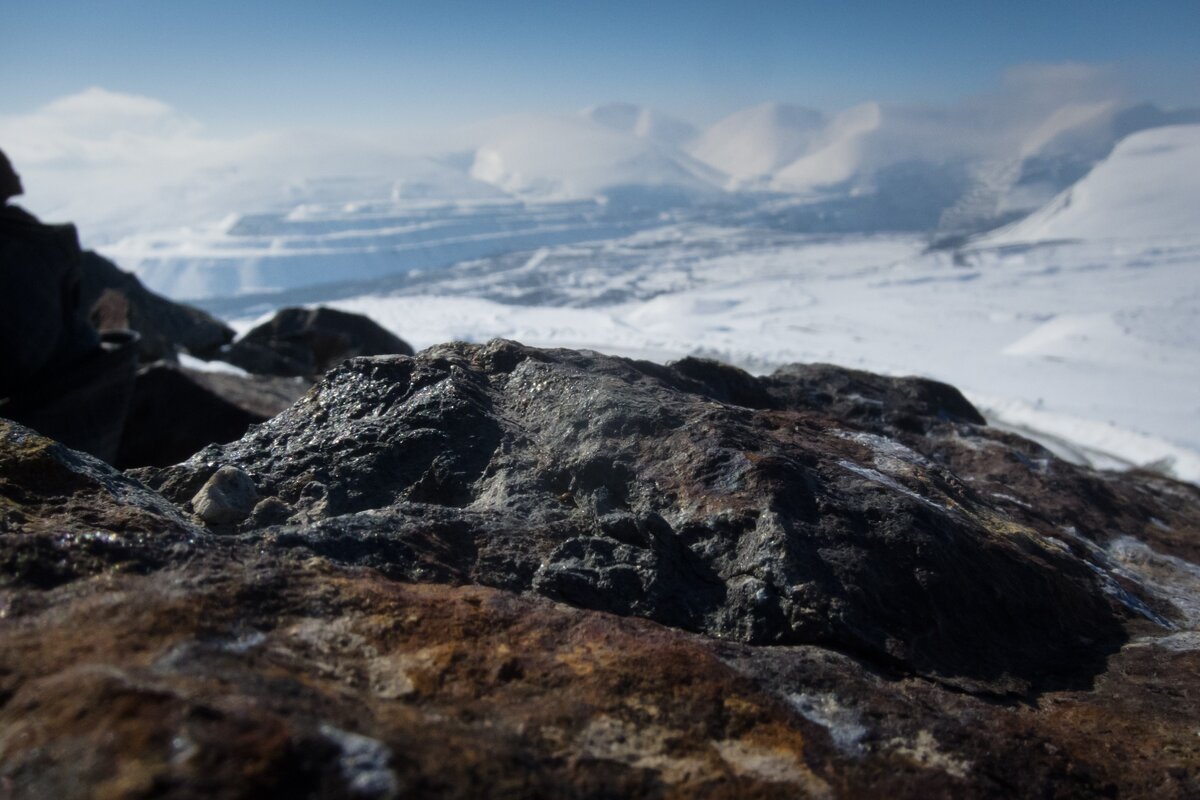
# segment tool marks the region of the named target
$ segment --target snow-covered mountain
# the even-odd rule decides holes
[[[1200,124],[1153,128],[1135,133],[1122,140],[1109,155],[1080,180],[1041,209],[1017,223],[986,237],[985,241],[997,243],[1073,239],[1101,240],[1118,239],[1150,240],[1200,236]]]
[[[904,200],[920,204],[933,195],[942,206],[930,226],[943,233],[971,233],[993,227],[1036,210],[1083,176],[1123,138],[1139,130],[1200,120],[1200,112],[1189,110],[1167,112],[1150,105],[1124,106],[1108,98],[1046,106],[1010,120],[996,121],[994,110],[986,105],[939,109],[867,103],[830,115],[794,106],[767,104],[740,111],[710,126],[688,148],[692,155],[731,176],[730,188],[767,190],[834,205],[824,213],[847,215],[850,196],[851,215],[865,230],[912,229],[915,217],[903,210]]]
[[[719,190],[725,176],[670,145],[656,139],[654,124],[640,125],[649,117],[641,111],[628,120],[621,115],[629,110],[610,106],[581,115],[524,114],[496,120],[482,127],[484,138],[475,151],[470,173],[473,178],[497,187],[514,196],[544,200],[575,200],[624,193],[664,195],[677,201],[696,195],[710,195]]]
[[[778,190],[804,193],[844,183],[857,177],[865,179],[867,170],[877,166],[871,161],[870,139],[879,132],[883,121],[883,112],[877,103],[868,103],[844,111],[833,117],[808,150],[775,172],[771,180],[771,186]]]
[[[821,112],[799,106],[775,103],[768,103],[741,110],[712,124],[689,146],[689,152],[699,160],[728,175],[735,181],[735,186],[767,178],[813,149],[814,143],[825,129],[826,119]]]
[[[460,162],[413,158],[346,141],[279,139],[244,145],[239,161],[218,162],[156,189],[150,196],[157,207],[184,210],[184,220],[203,220],[207,209],[228,209],[217,222],[171,226],[166,218],[148,231],[125,232],[102,249],[133,269],[158,290],[190,299],[352,282],[530,247],[554,245],[646,229],[663,216],[721,223],[728,219],[781,230],[836,233],[933,230],[972,233],[1024,214],[1027,205],[1067,186],[1080,173],[1088,176],[1008,236],[1047,238],[1087,237],[1131,220],[1176,229],[1195,205],[1186,137],[1178,126],[1134,133],[1089,175],[1088,153],[1106,154],[1116,130],[1155,119],[1143,111],[1134,119],[1108,108],[1065,110],[1012,140],[1015,156],[971,158],[969,136],[936,157],[934,132],[970,128],[965,119],[866,104],[833,116],[814,129],[814,115],[765,106],[738,118],[745,124],[734,137],[728,119],[716,124],[691,149],[723,142],[727,165],[747,175],[769,162],[778,163],[799,149],[809,150],[768,175],[739,181],[658,138],[644,108],[607,106],[579,115],[527,115],[494,121],[476,132],[478,142]],[[129,213],[118,203],[99,206],[119,218]]]
[[[1032,108],[998,114],[993,103],[929,109],[868,103],[830,114],[790,105],[766,104],[739,111],[701,131],[652,109],[618,102],[595,106],[574,114],[524,114],[477,124],[435,148],[399,147],[387,137],[290,132],[223,140],[204,136],[201,125],[155,100],[90,89],[24,118],[0,119],[0,138],[26,177],[30,209],[50,219],[75,220],[84,240],[140,274],[153,288],[187,299],[292,291],[319,285],[330,287],[539,246],[555,246],[644,230],[669,220],[807,233],[938,232],[958,239],[1025,215],[1070,186],[1131,132],[1200,117],[1100,99],[1034,103]]]

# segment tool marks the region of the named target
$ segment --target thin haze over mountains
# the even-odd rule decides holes
[[[77,220],[88,243],[134,253],[131,237],[204,228],[244,214],[284,213],[315,204],[502,200],[531,202],[599,200],[647,209],[748,204],[773,223],[800,230],[928,230],[952,233],[981,231],[1035,210],[1083,175],[1123,137],[1139,129],[1200,120],[1196,110],[1164,110],[1123,96],[1106,69],[1069,64],[1027,65],[1009,70],[997,90],[939,108],[869,102],[832,112],[776,102],[747,107],[703,127],[650,108],[620,102],[596,105],[571,114],[532,113],[508,115],[462,127],[431,142],[404,141],[403,135],[282,130],[241,137],[213,137],[201,122],[160,100],[95,88],[52,101],[28,113],[0,118],[0,138],[28,177],[30,208],[49,217]]]

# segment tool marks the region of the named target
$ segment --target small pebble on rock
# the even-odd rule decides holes
[[[247,473],[235,466],[224,466],[212,475],[192,499],[191,504],[196,515],[208,525],[232,524],[240,522],[248,517],[258,501],[258,494],[253,481]]]

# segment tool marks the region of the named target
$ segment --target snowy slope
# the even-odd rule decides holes
[[[996,243],[1065,239],[1086,239],[1090,240],[1200,237],[1200,149],[1200,125],[1179,125],[1141,131],[1122,140],[1108,157],[1081,180],[1061,194],[1045,207],[1023,220],[986,238],[985,242]]]
[[[288,210],[230,216],[218,224],[132,235],[98,249],[124,267],[136,273],[151,289],[189,301],[249,294],[278,294],[307,287],[329,286],[445,267],[462,260],[542,246],[618,236],[651,224],[645,217],[611,215],[596,202],[538,204],[509,199],[473,201],[394,201],[387,197],[360,196],[356,202],[303,203]]]
[[[554,247],[467,263],[380,291],[334,302],[339,307],[368,314],[420,347],[448,339],[513,338],[533,345],[582,347],[662,361],[693,354],[718,358],[761,372],[792,361],[823,361],[896,374],[922,374],[959,385],[994,421],[1037,435],[1066,457],[1106,467],[1151,466],[1200,482],[1200,410],[1195,399],[1200,368],[1200,243],[1165,247],[1158,243],[1127,247],[1120,256],[1103,246],[1083,244],[982,249],[963,254],[927,253],[917,237],[809,237],[724,228],[669,226],[618,239]]]

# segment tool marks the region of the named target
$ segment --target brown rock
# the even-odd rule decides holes
[[[998,704],[915,678],[892,675],[820,646],[754,648],[486,588],[405,584],[315,561],[257,556],[220,564],[209,558],[144,576],[98,576],[47,594],[31,607],[9,603],[0,639],[0,781],[18,796],[392,797],[700,796],[705,797],[925,797],[1098,796],[1188,798],[1198,789],[1200,699],[1190,688],[1200,676],[1200,653],[1150,641],[1125,647],[1092,691],[1047,693],[1032,704]]]

